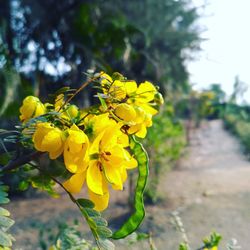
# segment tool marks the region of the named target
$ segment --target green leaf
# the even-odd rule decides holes
[[[7,197],[7,193],[5,191],[1,190],[0,191],[0,197]]]
[[[101,103],[101,105],[104,111],[108,110],[107,109],[107,105],[105,101],[99,93],[97,93],[97,95]]]
[[[189,248],[187,244],[185,243],[181,243],[179,246],[179,250],[189,250]]]
[[[139,174],[137,182],[136,191],[135,189],[134,208],[135,210],[128,220],[123,224],[121,228],[116,231],[112,236],[113,239],[118,239],[123,238],[135,231],[139,226],[143,220],[145,215],[143,196],[144,190],[147,182],[148,172],[148,156],[145,150],[141,144],[136,140],[134,136],[130,136],[130,146],[131,150],[138,162],[138,168]]]
[[[87,213],[89,217],[101,217],[101,216],[100,212],[97,211],[93,209],[89,208],[84,208],[85,212]]]
[[[205,245],[205,247],[210,248],[217,246],[218,246],[222,238],[223,237],[219,234],[215,232],[213,232],[210,236],[210,238],[208,238],[208,237],[203,240],[203,242]]]
[[[66,87],[68,86],[64,87],[63,87],[56,91],[55,94],[56,95],[63,94],[71,89],[69,88],[71,87]]]
[[[101,249],[104,250],[114,250],[115,248],[114,244],[109,240],[107,239],[100,239],[98,242]]]
[[[104,226],[99,226],[96,228],[96,232],[97,232],[99,237],[104,238],[108,238],[112,236],[112,231],[108,228]]]
[[[1,98],[0,103],[0,116],[2,116],[10,105],[12,103],[13,103],[16,97],[18,91],[17,90],[18,86],[20,85],[21,81],[19,73],[10,67],[3,67],[5,68],[1,69],[0,75],[1,81],[1,85],[3,84],[1,91],[2,91],[3,95]]]
[[[6,197],[0,195],[0,204],[5,204],[9,203],[9,199]]]
[[[100,217],[94,217],[92,218],[94,222],[97,226],[107,226],[108,224],[106,220],[104,218]]]
[[[14,223],[14,222],[13,220],[9,218],[4,216],[0,216],[0,227],[5,227],[6,229],[4,231],[8,230]]]
[[[0,246],[9,247],[13,246],[12,245],[12,239],[11,235],[7,234],[1,230],[0,231]]]
[[[83,199],[77,199],[77,201],[82,207],[87,208],[94,208],[95,204],[90,200],[86,199],[81,198]]]
[[[23,191],[27,190],[29,186],[29,182],[25,180],[20,182],[18,187],[19,189],[19,190]]]
[[[0,208],[0,216],[10,216],[10,212],[7,210],[1,207]]]
[[[92,219],[96,217],[88,217],[87,219],[88,225],[89,223],[90,228],[96,230],[97,226],[94,220]],[[96,218],[98,218],[97,216]]]

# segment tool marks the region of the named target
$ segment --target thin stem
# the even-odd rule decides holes
[[[72,201],[74,203],[75,203],[84,216],[85,219],[89,226],[94,237],[96,243],[99,249],[101,249],[98,239],[98,237],[91,227],[88,221],[89,216],[88,215],[86,211],[84,209],[79,203],[75,197],[63,186],[63,184],[54,177],[50,175],[46,172],[47,175],[56,183],[66,192]],[[29,163],[32,166],[42,172],[43,172],[43,170],[35,164]]]
[[[60,108],[58,112],[67,104],[80,92],[92,82],[99,78],[100,78],[101,75],[105,73],[100,73],[99,75],[90,79],[82,84],[76,91],[72,96],[70,96]]]
[[[25,164],[29,163],[29,162],[42,154],[44,154],[41,152],[34,152],[28,155],[25,155],[19,158],[14,160],[10,160],[7,165],[3,166],[0,166],[0,171],[8,171],[13,170]]]

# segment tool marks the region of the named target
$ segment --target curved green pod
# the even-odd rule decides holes
[[[148,157],[147,153],[140,142],[137,141],[134,136],[130,136],[130,147],[133,154],[138,162],[138,168],[139,176],[138,174],[137,184],[135,192],[134,203],[134,211],[127,221],[122,225],[120,229],[113,233],[112,238],[114,239],[118,239],[123,238],[135,231],[139,226],[143,220],[145,215],[144,203],[143,196],[144,190],[147,182],[148,174]]]

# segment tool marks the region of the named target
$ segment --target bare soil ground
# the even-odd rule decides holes
[[[213,121],[205,124],[192,135],[192,139],[185,156],[178,162],[178,166],[171,171],[162,175],[159,187],[159,192],[163,200],[155,206],[147,206],[147,216],[140,231],[151,232],[154,243],[159,250],[178,250],[178,244],[182,239],[182,235],[176,228],[173,218],[172,213],[177,211],[183,222],[191,247],[195,249],[201,246],[201,239],[213,230],[217,231],[224,237],[220,249],[226,249],[226,244],[233,238],[237,239],[242,250],[249,250],[250,240],[250,164],[242,153],[241,148],[237,140],[222,128],[222,121]],[[80,223],[82,220],[79,213],[65,194],[59,199],[44,197],[29,199],[19,199],[12,201],[8,207],[16,221],[12,231],[16,236],[16,242],[13,249],[33,250],[40,249],[39,242],[44,236],[39,234],[39,229],[43,228],[45,232],[53,231],[56,224],[62,221],[71,224],[76,218]],[[110,218],[111,225],[119,223],[128,211],[127,202],[127,190],[123,192],[116,192],[112,197],[109,209],[104,213],[104,217]],[[150,249],[147,240],[128,246],[122,242],[116,243],[116,249]],[[87,228],[83,226],[82,230],[88,232]]]

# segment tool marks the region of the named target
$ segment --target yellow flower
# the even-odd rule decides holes
[[[154,102],[158,105],[163,105],[164,103],[164,99],[161,93],[157,92],[154,97]]]
[[[140,84],[136,91],[136,93],[128,99],[128,103],[132,103],[135,106],[137,106],[141,108],[147,113],[151,115],[154,115],[158,113],[158,111],[154,108],[152,106],[154,103],[155,94],[159,93],[158,92],[153,84],[147,81],[145,82]]]
[[[107,87],[108,88],[113,81],[111,77],[107,74],[102,71],[103,72],[100,72],[101,75],[100,80],[102,87],[105,88]]]
[[[42,115],[46,112],[46,109],[44,105],[40,102],[39,98],[32,96],[27,96],[23,101],[23,103],[20,109],[20,111],[21,115],[19,116],[21,121],[24,122],[33,117],[36,117]]]
[[[117,124],[116,123],[115,121],[110,119],[109,117],[109,113],[103,113],[105,114],[97,115],[88,115],[80,125],[82,125],[86,128],[84,130],[86,134],[87,134],[90,140],[94,139],[97,135],[107,127],[111,125]]]
[[[64,151],[64,162],[68,170],[73,173],[81,172],[85,171],[88,163],[88,156],[89,140],[86,134],[81,130],[74,124],[73,124],[70,129],[67,130],[68,134],[68,136],[65,142]]]
[[[125,99],[126,95],[126,89],[124,84],[125,83],[119,80],[115,80],[110,86],[108,90],[108,94],[113,98],[117,100],[121,100]]]
[[[110,183],[115,190],[123,190],[123,184],[127,177],[126,169],[134,168],[138,165],[135,159],[131,157],[129,153],[123,148],[122,137],[120,137],[121,133],[120,128],[118,124],[114,124],[113,126],[109,126],[96,137],[92,144],[90,148],[90,161],[86,176],[87,186],[88,186],[90,199],[95,203],[95,209],[100,211],[105,209],[108,205],[109,198],[108,183]]]
[[[79,112],[79,110],[77,106],[75,105],[67,105],[69,106],[65,107],[66,108],[60,111],[61,113],[62,111],[61,115],[62,113],[61,117],[66,120],[71,120],[71,121],[78,116]]]
[[[61,109],[65,102],[64,101],[64,94],[60,94],[56,97],[54,106],[56,111],[59,111]]]
[[[108,74],[102,72],[101,81],[103,92],[109,100],[108,102],[114,107],[116,102],[125,102],[128,104],[132,104],[133,106],[137,106],[143,109],[147,113],[151,115],[155,115],[159,111],[157,109],[159,105],[163,104],[163,98],[152,83],[148,81],[146,81],[137,86],[137,83],[134,81],[126,80],[121,74],[121,77],[112,79]]]
[[[146,137],[147,131],[147,127],[153,126],[152,125],[152,115],[147,113],[141,108],[137,106],[134,107],[125,103],[123,103],[117,105],[114,111],[114,114],[119,118],[119,122],[122,123],[127,126],[126,131],[130,134],[134,134],[139,137],[142,138]]]
[[[89,150],[89,140],[86,134],[81,130],[74,124],[68,131],[69,135],[66,140],[64,150],[64,162],[68,170],[72,173],[74,173],[68,180],[63,183],[64,187],[71,193],[79,193],[85,181],[86,175],[86,171],[89,161],[88,148]]]
[[[65,136],[63,131],[58,128],[54,127],[53,126],[52,124],[47,122],[42,122],[44,123],[37,123],[36,126],[36,130],[34,134],[32,139],[34,143],[34,147],[39,151],[44,152],[48,152],[51,159],[55,159],[62,154],[64,148],[64,144]]]
[[[79,110],[77,106],[75,105],[69,105],[69,107],[67,107],[66,111],[65,111],[69,118],[72,118],[70,119],[77,117],[79,113]]]
[[[115,109],[114,112],[117,117],[125,122],[131,122],[135,120],[136,119],[136,115],[137,115],[135,110],[132,106],[125,103],[120,103],[122,104],[118,104]]]
[[[112,99],[117,100],[115,101],[120,101],[124,99],[136,91],[137,87],[137,85],[135,81],[127,81],[121,74],[119,79],[113,79],[107,74],[102,72],[101,80],[101,84],[103,89],[103,93],[107,95]]]

